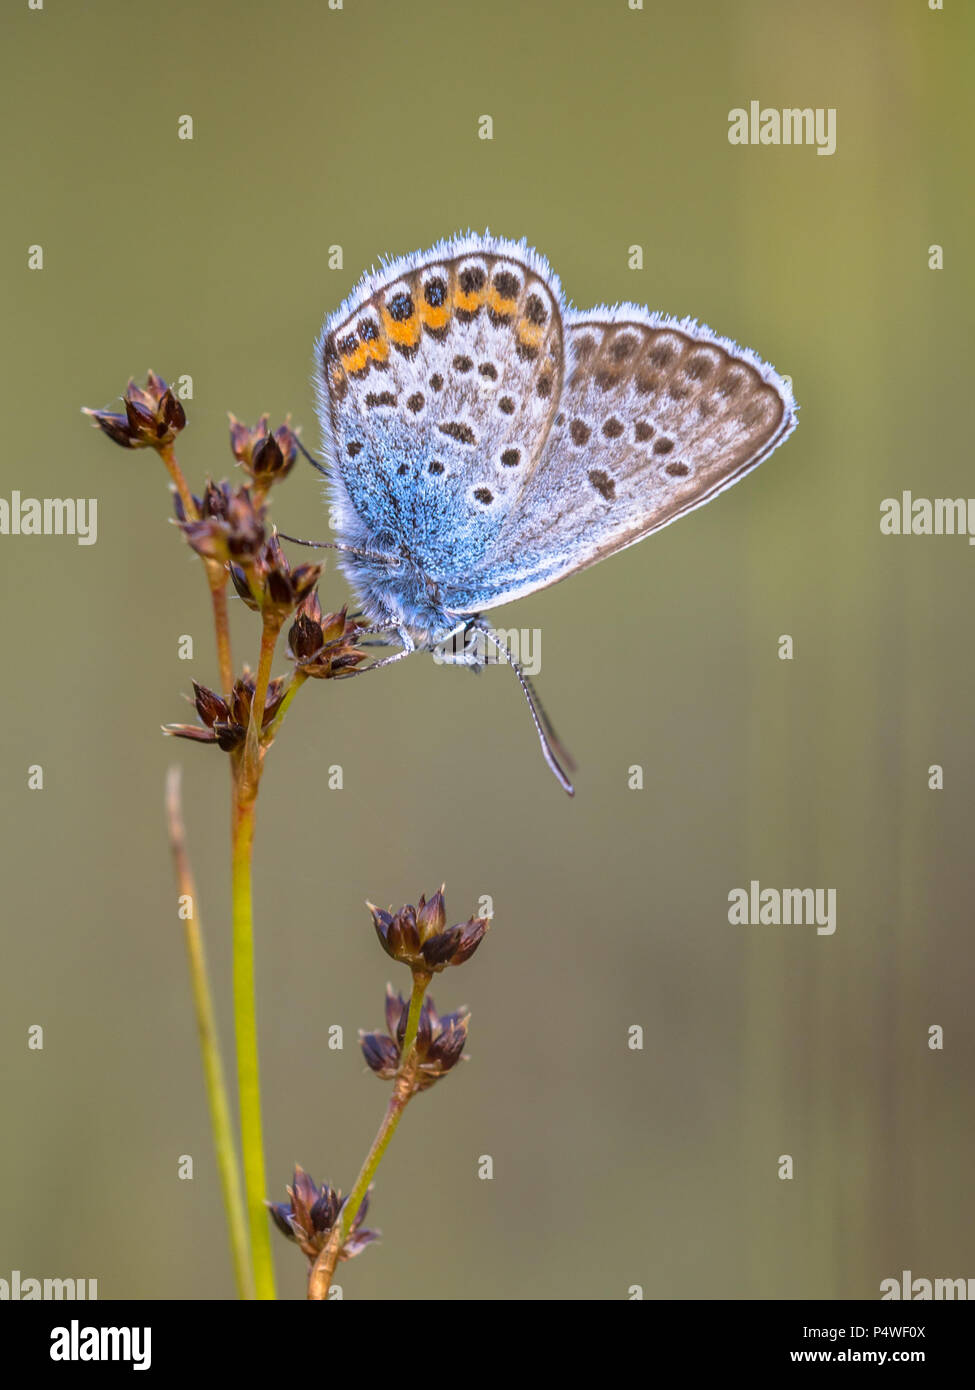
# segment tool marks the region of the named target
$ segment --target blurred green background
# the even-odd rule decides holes
[[[355,1030],[381,1026],[384,982],[406,983],[376,945],[362,899],[397,905],[445,882],[452,921],[492,895],[495,928],[474,962],[435,981],[438,1007],[472,1006],[471,1062],[410,1109],[380,1174],[371,1216],[385,1239],[339,1274],[346,1297],[485,1298],[706,1298],[876,1297],[885,1276],[974,1276],[972,966],[972,552],[962,538],[882,537],[878,506],[889,495],[968,496],[971,473],[972,8],[910,0],[781,0],[549,4],[280,0],[273,5],[48,1],[4,6],[4,451],[2,495],[98,496],[99,541],[0,536],[4,604],[2,1098],[0,1275],[97,1277],[100,1297],[228,1298],[233,1288],[163,821],[163,774],[178,758],[228,1065],[231,1061],[226,769],[217,750],[163,741],[158,725],[188,716],[181,694],[215,674],[203,571],[169,525],[166,477],[155,457],[116,450],[77,413],[116,400],[130,374],[193,375],[180,458],[192,482],[231,471],[225,415],[292,414],[315,443],[310,351],[322,319],[376,260],[470,227],[526,238],[550,259],[576,305],[628,299],[703,319],[791,373],[802,412],[796,436],[745,484],[646,544],[496,615],[500,625],[542,629],[541,693],[581,767],[571,802],[545,769],[513,679],[495,668],[477,678],[419,657],[367,680],[305,689],[265,770],[256,854],[260,1026],[270,1195],[280,1198],[294,1162],[348,1189],[380,1117],[386,1092],[363,1068]],[[750,102],[837,108],[837,153],[729,145],[728,112]],[[837,933],[728,925],[728,892],[749,883],[836,888]],[[327,535],[317,478],[304,468],[276,494],[277,524],[300,535]],[[304,1258],[274,1235],[280,1295],[303,1295]],[[235,614],[237,661],[256,653],[252,615]],[[330,565],[321,597],[336,608],[348,592]],[[194,1181],[177,1180],[179,1155],[195,1157]],[[27,766],[41,763],[45,789],[27,790]],[[928,270],[930,244],[945,246],[945,270]],[[44,246],[44,271],[26,270],[31,244]],[[326,789],[330,764],[343,764],[344,790]],[[195,661],[178,660],[180,635],[195,637]],[[494,1156],[494,1181],[477,1179],[479,1155]],[[46,1046],[28,1051],[27,1027],[41,1023]],[[493,115],[494,141],[477,139],[479,115]],[[794,1180],[778,1180],[779,1154],[794,1156]],[[331,1024],[345,1028],[345,1050],[327,1049]],[[932,763],[944,765],[944,791],[926,785]],[[627,788],[630,765],[644,766],[644,790]],[[644,270],[628,269],[630,245],[644,246]],[[193,115],[194,140],[176,138],[182,114]],[[792,663],[777,658],[782,633],[795,641]]]

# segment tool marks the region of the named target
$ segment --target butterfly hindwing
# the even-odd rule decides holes
[[[627,304],[611,310],[564,312],[567,366],[559,407],[541,457],[516,512],[509,516],[486,559],[480,582],[453,591],[449,597],[459,608],[487,608],[546,586],[632,544],[706,502],[758,465],[795,427],[795,408],[789,384],[756,356],[691,321],[669,319]]]
[[[559,286],[545,262],[523,244],[477,237],[455,240],[391,264],[365,280],[327,324],[317,347],[321,414],[335,478],[341,538],[344,542],[398,552],[403,545],[433,583],[470,574],[490,545],[537,464],[562,392],[563,350]]]

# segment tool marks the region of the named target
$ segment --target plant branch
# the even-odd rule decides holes
[[[275,1296],[269,1226],[265,1204],[266,1186],[260,1092],[257,1032],[252,887],[251,875],[256,791],[249,797],[244,797],[239,770],[234,789],[232,837],[233,961],[234,1008],[242,1155],[252,1256],[257,1298],[272,1300]]]
[[[234,765],[232,824],[232,879],[234,1006],[242,1154],[252,1257],[258,1299],[275,1298],[273,1262],[266,1205],[266,1184],[260,1090],[257,1030],[252,881],[252,865],[256,804],[264,753],[261,736],[273,655],[282,623],[280,616],[264,617],[259,660],[245,744],[239,762]]]
[[[308,678],[301,670],[295,670],[282,698],[281,702],[273,718],[265,728],[263,732],[263,738],[265,745],[269,744],[277,734],[288,708],[301,687]]]
[[[221,685],[221,692],[225,699],[229,699],[233,688],[234,680],[234,673],[230,640],[227,595],[228,574],[224,566],[215,561],[204,561],[212,603],[217,654]]]
[[[342,1207],[340,1215],[325,1247],[317,1257],[309,1273],[307,1299],[320,1301],[326,1299],[342,1249],[381,1161],[412,1095],[418,1060],[415,1045],[423,999],[432,976],[417,972],[414,976],[410,1006],[401,1054],[401,1065],[382,1121],[351,1192]]]
[[[179,494],[187,520],[194,520],[198,519],[197,509],[191,492],[184,475],[176,459],[171,444],[157,450],[162,459]]]
[[[280,619],[275,617],[265,617],[262,630],[260,653],[240,776],[242,788],[251,801],[256,797],[260,776],[262,756],[261,737],[267,695],[274,652],[282,624]]]
[[[242,1299],[254,1298],[254,1285],[247,1235],[246,1211],[240,1172],[234,1139],[226,1081],[221,1056],[194,881],[186,847],[181,801],[181,770],[174,766],[168,770],[166,785],[166,804],[169,841],[180,894],[189,899],[190,912],[184,918],[184,931],[194,999],[200,1048],[218,1168],[229,1230],[232,1256],[238,1293]]]

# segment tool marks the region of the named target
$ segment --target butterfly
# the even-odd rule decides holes
[[[525,694],[547,763],[571,796],[570,762],[523,671],[483,614],[501,605],[547,587],[641,540],[716,496],[768,457],[797,424],[791,385],[755,354],[690,319],[674,319],[628,303],[580,311],[566,304],[558,279],[545,259],[527,245],[484,234],[447,239],[430,249],[387,262],[363,279],[325,323],[316,347],[315,381],[337,540],[331,544],[368,620],[367,632],[400,650],[365,669],[376,669],[422,648],[477,670],[490,646],[513,667]]]

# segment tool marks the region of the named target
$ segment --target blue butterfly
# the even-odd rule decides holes
[[[689,319],[675,320],[630,304],[579,311],[568,308],[553,270],[531,247],[485,235],[457,238],[386,264],[363,280],[325,324],[316,349],[316,386],[341,563],[376,637],[401,649],[366,669],[384,666],[422,648],[476,668],[484,664],[486,643],[513,666],[525,693],[546,760],[569,795],[571,760],[553,732],[527,678],[483,613],[550,585],[635,543],[711,499],[766,459],[796,426],[796,408],[789,384],[756,355]]]

